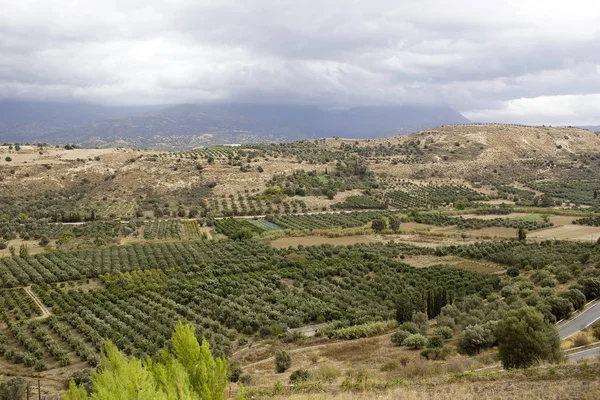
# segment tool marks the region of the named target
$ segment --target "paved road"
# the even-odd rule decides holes
[[[574,353],[568,354],[568,357],[569,361],[576,361],[582,359],[596,358],[596,357],[600,356],[600,347],[596,348],[594,348]]]
[[[558,326],[558,331],[561,339],[565,339],[580,331],[589,326],[598,320],[600,320],[600,302],[592,306],[579,315],[568,321],[559,327]]]

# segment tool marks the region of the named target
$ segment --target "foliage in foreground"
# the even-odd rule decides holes
[[[499,345],[499,355],[504,368],[527,368],[535,365],[542,361],[558,362],[561,358],[560,339],[556,327],[544,319],[543,315],[532,307],[526,307],[507,312],[498,324],[496,332]]]
[[[125,399],[182,400],[221,400],[228,382],[227,361],[222,358],[213,359],[207,340],[203,340],[200,346],[195,336],[195,331],[192,325],[184,325],[180,322],[175,328],[172,338],[172,353],[165,348],[157,360],[148,359],[144,361],[133,357],[129,359],[107,340],[100,369],[92,371],[92,392],[90,398],[84,386],[78,386],[71,380],[68,392],[63,396],[63,400],[83,400],[87,399],[102,400]]]

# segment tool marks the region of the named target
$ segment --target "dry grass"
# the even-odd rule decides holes
[[[368,399],[391,400],[428,400],[432,399],[441,400],[458,400],[473,399],[482,400],[486,399],[519,400],[525,399],[532,400],[583,399],[600,399],[600,387],[598,383],[573,379],[569,379],[564,381],[556,382],[543,381],[539,382],[524,381],[520,382],[476,382],[435,385],[421,385],[417,387],[399,387],[388,391],[380,392],[342,393],[333,395],[328,393],[324,394],[293,395],[285,397],[273,397],[282,399],[295,400],[351,400]]]

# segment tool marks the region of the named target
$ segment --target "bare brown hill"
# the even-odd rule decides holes
[[[258,152],[256,157],[250,161],[251,168],[242,170],[238,163],[249,164],[243,155],[236,164],[227,154],[222,154],[209,163],[207,155],[197,156],[190,152],[161,155],[157,152],[126,149],[81,149],[69,150],[53,147],[40,149],[32,146],[23,146],[19,151],[11,150],[6,146],[0,146],[0,192],[6,196],[26,196],[51,190],[88,186],[87,201],[134,201],[156,194],[167,200],[178,202],[185,196],[197,198],[202,197],[208,183],[216,183],[211,195],[224,196],[235,195],[240,191],[262,191],[274,173],[290,173],[297,169],[314,170],[335,169],[336,157],[351,147],[352,154],[363,155],[371,170],[380,176],[418,180],[447,179],[476,181],[480,177],[495,181],[513,181],[524,176],[539,179],[578,179],[593,176],[598,166],[600,138],[589,130],[574,128],[531,127],[507,125],[451,125],[407,135],[378,139],[356,140],[334,138],[312,141],[318,150],[331,151],[331,157],[325,161],[308,164],[289,153],[272,156]],[[243,148],[234,148],[231,154],[239,153]]]

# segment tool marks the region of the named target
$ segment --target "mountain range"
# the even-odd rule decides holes
[[[294,140],[337,136],[348,138],[372,138],[413,132],[441,125],[466,123],[470,122],[458,112],[448,107],[401,106],[387,107],[359,107],[341,110],[327,110],[314,106],[298,105],[230,103],[222,104],[187,104],[171,106],[125,107],[105,107],[97,105],[62,103],[0,102],[0,141],[71,143],[94,147],[130,146],[154,148],[164,150],[183,149],[205,145]]]

